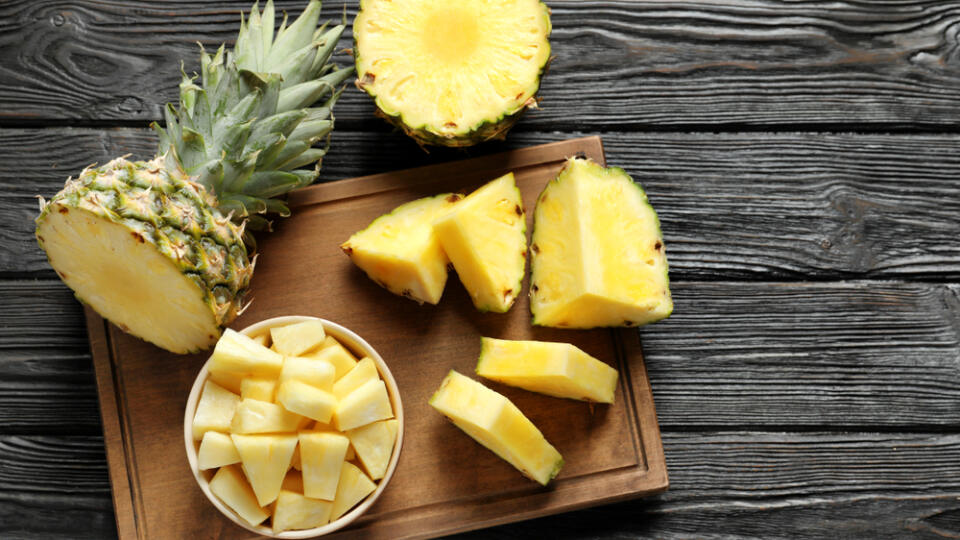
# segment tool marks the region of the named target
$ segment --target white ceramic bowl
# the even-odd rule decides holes
[[[247,327],[239,332],[252,337],[269,332],[270,327],[281,326],[313,319],[321,321],[326,333],[332,336],[359,358],[367,356],[373,359],[386,385],[398,425],[397,437],[392,456],[385,475],[379,482],[376,489],[363,501],[352,510],[338,519],[319,528],[282,532],[274,534],[271,528],[262,525],[252,526],[219,500],[210,490],[209,483],[215,471],[199,471],[197,461],[199,442],[194,441],[192,435],[192,422],[203,386],[209,375],[209,359],[199,372],[188,399],[184,417],[184,438],[189,466],[200,488],[213,505],[234,523],[252,532],[268,537],[286,539],[300,539],[318,537],[338,530],[350,524],[370,508],[378,498],[389,482],[397,465],[403,441],[404,421],[402,404],[395,380],[381,356],[361,337],[344,327],[326,320],[307,316],[285,316],[268,319]]]

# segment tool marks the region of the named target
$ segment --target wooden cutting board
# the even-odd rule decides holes
[[[468,191],[505,172],[514,171],[530,221],[536,197],[569,156],[580,154],[604,163],[602,143],[597,136],[527,148],[480,158],[312,186],[290,195],[293,217],[277,221],[275,233],[263,236],[252,289],[253,305],[232,327],[239,329],[263,319],[283,315],[312,315],[338,322],[363,336],[384,358],[398,382],[406,414],[405,439],[396,473],[376,505],[363,517],[333,538],[425,538],[507,523],[663,491],[669,486],[657,420],[637,330],[563,330],[531,327],[526,287],[508,314],[479,314],[453,273],[439,306],[422,305],[389,293],[369,280],[339,249],[339,244],[378,216],[414,198],[450,191]],[[175,356],[127,335],[88,309],[86,313],[95,366],[118,529],[122,538],[249,538],[250,534],[222,517],[201,493],[190,472],[184,450],[182,420],[189,390],[207,355]],[[621,375],[614,406],[602,406],[554,398],[483,381],[515,402],[562,454],[566,463],[557,480],[546,489],[521,476],[516,470],[465,435],[426,403],[450,368],[472,376],[483,336],[570,342],[616,367]]]

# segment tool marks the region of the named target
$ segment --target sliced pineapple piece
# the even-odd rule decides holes
[[[336,371],[335,367],[330,363],[322,359],[302,357],[287,357],[284,361],[279,380],[281,384],[288,380],[294,379],[311,385],[324,390],[331,390],[334,383]]]
[[[371,358],[365,357],[357,363],[355,367],[341,378],[334,383],[332,391],[338,400],[342,400],[350,393],[367,382],[378,379],[379,375],[376,365]]]
[[[325,332],[322,321],[311,319],[300,322],[278,327],[271,327],[270,332],[273,345],[276,351],[285,356],[297,356],[318,346],[325,340]]]
[[[231,432],[239,434],[275,433],[295,431],[309,420],[301,415],[291,412],[277,404],[251,399],[242,399],[239,404],[229,427]]]
[[[534,324],[544,326],[583,328],[610,326],[637,326],[663,319],[671,314],[673,306],[669,288],[667,262],[659,221],[642,188],[620,168],[604,168],[590,160],[571,158],[556,179],[550,182],[539,197],[535,213],[535,225],[532,241],[531,308]]]
[[[277,394],[277,400],[287,410],[314,420],[325,423],[330,421],[336,407],[337,401],[334,395],[330,393],[295,379],[289,379],[280,384]]]
[[[274,534],[287,530],[303,530],[322,526],[329,522],[333,506],[333,502],[308,498],[298,493],[281,490],[274,506],[271,523]]]
[[[262,435],[248,435],[232,434],[232,439],[241,458],[242,468],[256,496],[257,501],[260,506],[266,506],[275,500],[280,492],[281,486],[288,470],[298,439],[296,435],[290,434]]]
[[[204,384],[194,417],[192,427],[193,436],[195,440],[201,440],[206,432],[211,431],[228,432],[240,401],[240,397],[213,382],[208,380]]]
[[[337,491],[337,483],[339,479],[349,444],[348,438],[341,434],[330,432],[300,432],[299,437],[301,453],[304,495],[311,498],[333,501]]]
[[[388,419],[394,416],[385,383],[379,379],[368,381],[338,401],[334,416],[334,425],[341,431],[346,431],[380,420]]]
[[[429,402],[434,408],[448,417],[459,428],[512,465],[527,477],[545,485],[558,474],[563,464],[562,456],[545,438],[532,422],[511,402],[504,396],[471,379],[451,370]]]
[[[361,427],[347,431],[347,435],[350,440],[351,445],[371,480],[378,480],[384,477],[386,471],[394,449],[398,431],[398,422],[395,418],[371,423]]]
[[[331,520],[337,520],[376,489],[374,482],[364,474],[361,469],[349,462],[344,462],[340,474],[337,485],[336,493],[331,514]]]
[[[476,370],[477,375],[506,384],[557,397],[612,404],[614,399],[618,376],[617,370],[570,344],[533,341],[512,341],[483,337],[481,351]]]
[[[224,433],[212,431],[207,431],[203,436],[197,455],[198,469],[203,470],[215,468],[240,462],[240,458],[230,436]]]
[[[434,229],[444,250],[448,255],[460,279],[469,293],[476,308],[482,311],[507,312],[521,290],[526,260],[526,225],[521,196],[511,172],[486,184],[462,200],[449,212],[435,222]]]
[[[253,526],[260,524],[271,515],[261,507],[252,488],[238,466],[232,465],[220,468],[209,483],[210,491],[243,519]]]
[[[243,399],[251,399],[269,402],[273,402],[276,393],[277,381],[274,379],[245,378],[241,381],[240,388],[240,397]]]
[[[238,395],[242,393],[242,382],[246,377],[247,375],[223,371],[209,371],[209,380]]]
[[[421,303],[438,304],[447,279],[447,266],[449,262],[434,233],[432,224],[436,218],[448,211],[461,196],[454,194],[443,194],[409,202],[374,220],[367,228],[352,235],[341,247],[356,265],[367,273],[371,279],[394,294],[401,295]]]
[[[331,336],[327,336],[319,351],[303,355],[306,357],[326,361],[335,367],[335,380],[339,379],[356,366],[357,360],[351,353]]]
[[[247,336],[226,328],[221,339],[217,342],[209,363],[210,372],[226,372],[241,375],[249,375],[267,377],[277,377],[283,364],[283,356],[265,347]]]
[[[251,339],[262,346],[269,348],[271,347],[270,335],[267,333],[251,336]]]

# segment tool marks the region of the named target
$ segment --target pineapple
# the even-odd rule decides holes
[[[367,356],[365,358],[359,361],[355,367],[334,383],[333,388],[333,393],[337,399],[343,399],[350,393],[368,381],[379,379],[379,373],[373,360]]]
[[[360,0],[360,10],[353,25],[358,87],[374,98],[378,114],[402,129],[422,145],[468,146],[493,138],[503,138],[525,109],[536,106],[535,94],[550,57],[549,35],[551,27],[548,7],[537,0],[503,0],[496,2],[469,0],[446,2],[431,0]]]
[[[295,492],[281,490],[274,506],[271,522],[272,529],[275,534],[285,530],[299,530],[319,527],[329,522],[333,506],[332,501],[315,500]]]
[[[385,383],[379,379],[368,381],[347,395],[337,403],[334,415],[334,422],[338,430],[345,431],[359,427],[380,420],[388,419],[394,416],[392,406],[390,402]]]
[[[341,471],[331,514],[331,520],[337,519],[347,512],[376,489],[376,485],[355,465],[349,462],[344,462]]]
[[[506,384],[557,397],[612,404],[618,379],[618,371],[572,345],[560,343],[503,340],[483,337],[481,351],[476,370],[480,376]]]
[[[344,435],[330,432],[301,432],[299,436],[302,465],[302,475],[305,495],[311,498],[333,501],[337,490],[337,482],[340,476],[349,444],[349,440]]]
[[[284,326],[271,328],[270,333],[272,341],[272,347],[281,354],[287,356],[298,356],[321,345],[326,337],[322,322],[314,319],[304,321]]]
[[[231,432],[241,434],[264,433],[272,433],[288,431],[295,431],[304,424],[306,419],[301,415],[291,412],[276,404],[252,399],[243,399],[238,406],[229,427]]]
[[[233,434],[232,438],[242,461],[242,469],[250,483],[259,505],[266,506],[275,500],[280,492],[283,481],[289,468],[293,453],[298,441],[297,436],[293,434],[271,435],[245,435]]]
[[[281,383],[277,393],[277,400],[286,410],[320,422],[328,423],[331,419],[338,400],[330,393],[295,379],[291,379]]]
[[[215,495],[243,519],[253,526],[257,525],[267,519],[270,515],[261,507],[253,490],[238,466],[233,465],[220,468],[209,483],[210,491]]]
[[[455,194],[442,194],[436,196],[419,199],[402,205],[373,221],[367,228],[352,235],[341,247],[356,265],[367,273],[370,278],[391,292],[422,303],[437,304],[445,286],[449,261],[439,243],[432,226],[434,220],[448,211],[462,196]]]
[[[231,329],[226,329],[222,338],[217,342],[209,362],[209,369],[211,373],[228,373],[240,376],[245,375],[252,375],[262,377],[276,377],[280,372],[284,363],[283,356],[267,348],[248,337]],[[241,384],[238,378],[237,385]]]
[[[471,379],[451,370],[429,402],[437,410],[446,416],[458,427],[478,442],[518,469],[521,473],[543,485],[548,484],[559,472],[563,464],[562,456],[545,438],[532,422],[511,402],[504,396]]]
[[[537,202],[531,249],[531,308],[534,325],[570,328],[582,328],[643,325],[670,316],[673,306],[669,287],[667,261],[658,218],[641,187],[620,168],[605,168],[587,159],[570,158],[557,178],[546,185]]]
[[[374,422],[358,428],[350,430],[346,433],[350,440],[351,446],[372,480],[379,480],[384,476],[394,449],[398,431],[398,422],[395,418],[382,421]]]
[[[335,367],[335,380],[338,380],[355,367],[357,363],[357,359],[344,347],[331,336],[327,336],[319,351],[303,355],[306,357],[324,361],[329,363]]]
[[[240,384],[241,391],[240,395],[241,399],[251,399],[269,402],[273,402],[276,393],[277,381],[272,379],[244,378]]]
[[[289,357],[284,360],[282,369],[280,373],[279,381],[281,385],[286,381],[293,379],[309,384],[323,390],[331,390],[334,383],[336,371],[333,365],[321,359],[302,357]]]
[[[434,223],[434,229],[442,247],[449,257],[460,279],[469,293],[476,308],[482,311],[507,312],[522,288],[526,259],[526,225],[520,192],[516,186],[513,173],[509,173],[484,185],[456,204],[449,212]]]
[[[230,436],[223,433],[212,431],[207,431],[203,436],[197,455],[199,469],[204,470],[215,468],[240,462],[241,459]]]
[[[312,145],[325,139],[333,128],[331,110],[340,93],[335,89],[353,72],[327,63],[345,27],[317,28],[321,1],[312,0],[298,19],[275,34],[274,5],[269,0],[261,14],[256,5],[241,26],[233,52],[221,46],[214,56],[202,51],[200,82],[183,74],[178,105],[165,108],[166,129],[153,125],[160,138],[157,156],[147,161],[113,160],[101,166],[89,166],[48,202],[41,199],[35,234],[55,271],[79,299],[123,330],[172,352],[185,353],[210,348],[241,310],[254,268],[244,229],[268,229],[267,213],[289,215],[288,207],[275,197],[315,181],[319,167],[301,169],[317,162],[327,150]]]
[[[195,440],[201,440],[207,431],[218,431],[223,432],[228,431],[240,403],[240,397],[211,381],[205,381],[200,399],[197,406],[192,425],[192,432]]]

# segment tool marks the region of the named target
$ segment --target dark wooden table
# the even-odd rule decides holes
[[[334,180],[591,134],[602,134],[610,163],[623,167],[645,186],[663,222],[677,310],[669,320],[641,330],[672,486],[665,495],[473,533],[470,538],[717,538],[939,538],[960,536],[960,16],[960,0],[798,2],[759,0],[619,1],[553,0],[555,60],[542,87],[543,109],[528,114],[504,143],[427,154],[373,117],[369,99],[350,88],[337,108],[337,131],[320,180]],[[98,538],[116,535],[89,349],[80,306],[50,269],[32,237],[37,194],[50,195],[85,165],[127,153],[148,158],[156,143],[147,126],[176,95],[181,57],[195,70],[198,41],[210,48],[233,37],[245,1],[0,0],[0,521],[0,538]],[[339,19],[345,2],[328,1],[324,16]],[[298,13],[305,1],[282,1],[278,6]],[[351,21],[357,3],[345,8]]]

